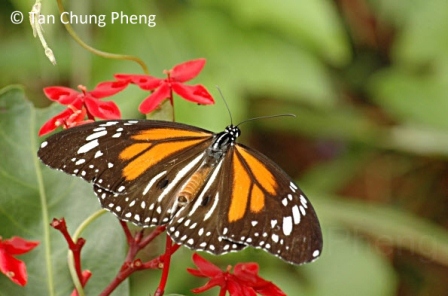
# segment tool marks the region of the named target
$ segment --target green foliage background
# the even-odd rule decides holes
[[[262,276],[274,282],[290,295],[443,295],[448,293],[448,117],[448,1],[366,0],[342,1],[315,0],[301,1],[244,0],[236,1],[110,1],[67,1],[66,10],[78,15],[106,15],[106,26],[81,24],[73,27],[85,42],[100,50],[138,56],[146,62],[152,75],[163,77],[162,71],[186,60],[202,57],[208,59],[204,71],[192,82],[204,84],[215,96],[215,106],[198,106],[176,99],[175,104],[176,120],[219,132],[230,121],[226,109],[214,85],[220,86],[231,109],[234,122],[257,116],[293,112],[297,117],[252,122],[243,126],[243,142],[258,149],[277,162],[296,179],[314,204],[324,232],[324,253],[316,263],[298,267],[291,266],[261,251],[251,250],[218,257],[204,255],[222,267],[242,261],[260,262]],[[50,104],[41,91],[43,87],[53,85],[75,86],[82,84],[92,89],[99,82],[112,79],[115,73],[141,73],[139,66],[133,62],[105,59],[91,54],[73,41],[59,21],[56,1],[43,1],[43,13],[55,16],[56,24],[44,24],[45,36],[57,59],[57,67],[49,63],[38,40],[34,39],[27,18],[22,25],[13,25],[9,17],[14,10],[21,10],[26,16],[34,2],[0,0],[0,86],[5,87],[0,94],[0,234],[4,239],[16,235],[41,241],[39,248],[21,257],[27,264],[30,279],[26,288],[19,288],[0,275],[0,295],[67,295],[72,289],[66,266],[66,246],[59,233],[46,227],[53,217],[66,217],[71,232],[99,206],[90,186],[79,180],[45,168],[35,157],[39,141],[37,131],[41,124],[60,110],[56,105],[40,110]],[[82,265],[94,272],[86,291],[89,295],[97,295],[115,274],[125,253],[124,238],[114,217],[107,214],[90,226],[84,236],[87,242]],[[186,274],[185,267],[192,267],[190,251],[183,248],[173,258],[167,293],[191,295],[190,290],[205,283]],[[160,271],[136,273],[115,295],[146,295],[154,291],[160,277]],[[120,107],[125,118],[138,118],[137,105],[148,95],[133,86],[113,98]],[[155,14],[157,25],[111,23],[111,13],[121,11],[126,15]],[[150,257],[161,252],[162,246],[142,255]],[[216,289],[206,295],[217,295]]]

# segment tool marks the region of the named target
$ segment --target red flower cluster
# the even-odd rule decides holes
[[[113,95],[124,89],[128,83],[121,81],[113,81],[111,82],[104,82],[97,85],[94,90],[88,92],[84,86],[78,86],[81,92],[65,87],[48,87],[43,90],[45,94],[49,99],[69,107],[67,109],[52,118],[43,125],[39,131],[39,135],[43,135],[52,131],[60,126],[67,128],[93,121],[95,117],[106,119],[117,119],[121,117],[120,111],[115,103],[110,101],[102,102],[100,99]],[[87,114],[88,119],[85,118]]]
[[[114,95],[127,87],[129,83],[136,84],[142,89],[152,91],[152,94],[143,101],[139,108],[140,112],[146,114],[156,109],[164,99],[169,99],[173,105],[173,92],[185,99],[200,104],[213,104],[214,100],[205,87],[199,84],[190,86],[182,83],[195,78],[205,65],[205,59],[196,59],[177,65],[172,69],[164,72],[168,77],[164,79],[160,79],[149,75],[139,75],[119,74],[115,75],[116,81],[103,82],[99,84],[91,91],[87,91],[84,86],[78,86],[81,92],[65,87],[48,87],[43,90],[45,94],[49,99],[69,107],[52,118],[43,125],[39,132],[40,136],[51,132],[60,126],[66,128],[94,121],[95,117],[103,119],[117,119],[121,117],[120,111],[115,103],[110,101],[100,101],[100,99]]]
[[[18,237],[12,237],[11,239],[3,240],[0,236],[0,271],[8,277],[15,283],[19,285],[24,286],[27,282],[27,276],[26,267],[24,262],[17,259],[14,256],[23,254],[28,252],[35,248],[40,242],[34,241],[28,241],[22,238]]]
[[[173,97],[172,92],[174,92],[186,100],[200,104],[213,104],[214,101],[211,95],[203,85],[195,85],[191,86],[182,84],[185,82],[192,79],[198,75],[205,65],[205,59],[196,59],[177,65],[170,70],[165,70],[164,73],[167,74],[167,78],[161,79],[148,75],[137,75],[119,74],[115,75],[116,79],[138,85],[141,89],[146,90],[153,91],[153,93],[143,101],[139,107],[139,111],[144,114],[152,112],[164,99],[169,99],[173,105]]]
[[[195,293],[200,293],[208,290],[213,287],[218,286],[220,287],[220,296],[224,296],[228,291],[231,296],[256,296],[258,293],[265,296],[286,296],[286,294],[270,281],[266,281],[258,275],[259,265],[255,263],[237,263],[234,268],[234,274],[230,273],[231,266],[228,267],[226,271],[222,271],[216,266],[195,253],[193,256],[193,260],[198,269],[198,270],[188,268],[187,271],[195,276],[210,278],[209,282],[203,286],[192,291]]]

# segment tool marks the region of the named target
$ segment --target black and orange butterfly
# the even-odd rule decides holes
[[[115,120],[95,122],[68,129],[51,136],[41,144],[38,156],[48,166],[82,178],[92,183],[102,207],[114,213],[118,218],[145,227],[166,224],[168,233],[175,242],[196,250],[202,250],[217,254],[240,250],[248,246],[263,249],[293,264],[300,264],[312,261],[322,253],[322,236],[320,226],[314,210],[306,196],[282,169],[264,155],[236,142],[240,132],[238,126],[230,125],[222,132],[216,134],[206,130],[180,123],[145,120]]]

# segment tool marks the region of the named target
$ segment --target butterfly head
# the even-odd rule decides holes
[[[215,135],[214,140],[212,144],[208,149],[208,154],[217,160],[221,159],[230,146],[233,146],[235,143],[237,138],[240,136],[241,132],[238,127],[233,125],[228,125],[224,131],[219,133]]]
[[[232,143],[236,141],[236,140],[241,134],[241,132],[238,126],[232,125],[226,126],[225,133],[229,135],[230,139],[230,140]]]

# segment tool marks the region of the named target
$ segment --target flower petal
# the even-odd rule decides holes
[[[286,296],[276,285],[271,282],[264,279],[258,275],[259,267],[257,263],[237,263],[234,268],[234,274],[238,279],[244,286],[253,288],[256,292],[262,295],[268,296],[272,295],[273,296]]]
[[[256,296],[256,294],[253,290],[253,289],[246,287],[238,282],[236,278],[232,277],[230,277],[227,281],[227,287],[226,287],[230,295],[252,296]]]
[[[148,97],[141,103],[139,107],[139,111],[144,114],[150,113],[151,112],[156,109],[159,104],[165,99],[169,99],[170,95],[170,91],[169,86],[165,83],[163,83]]]
[[[3,273],[15,283],[19,285],[24,286],[27,282],[27,278],[26,267],[24,263],[10,255],[3,250],[0,249],[0,271]]]
[[[44,124],[40,129],[38,135],[40,136],[44,135],[53,131],[57,128],[62,125],[62,123],[66,120],[74,113],[73,110],[72,110],[68,108],[63,111],[46,122]]]
[[[15,236],[11,238],[0,242],[2,248],[9,254],[14,255],[18,255],[23,254],[30,251],[36,247],[40,243],[37,241],[29,241],[24,239],[20,237]]]
[[[198,75],[203,68],[205,64],[206,60],[204,58],[200,58],[200,59],[191,60],[177,65],[170,70],[170,77],[174,80],[180,82],[184,82],[192,79]]]
[[[274,284],[272,282],[268,282],[270,283],[264,286],[265,287],[254,288],[255,291],[260,294],[264,296],[286,296],[286,294],[279,288]]]
[[[184,85],[180,83],[172,83],[172,88],[175,93],[187,100],[200,104],[214,104],[214,99],[204,86],[200,85],[195,85],[191,86],[187,85]]]
[[[143,75],[123,74],[117,74],[113,76],[120,81],[125,81],[128,83],[132,83],[138,85],[141,89],[146,90],[153,90],[160,86],[160,85],[164,80],[165,79],[161,79],[148,75]]]
[[[95,117],[97,117],[103,119],[117,119],[121,118],[121,114],[119,109],[118,107],[114,102],[110,101],[100,101],[90,97],[86,97],[85,100],[85,105],[88,112]]]
[[[193,256],[193,261],[197,267],[200,272],[204,275],[208,277],[214,277],[218,275],[223,273],[223,271],[221,270],[215,265],[205,259],[196,253],[194,253]]]
[[[100,83],[95,87],[96,88],[88,93],[95,98],[102,98],[106,97],[111,96],[123,90],[129,83],[128,81],[124,80],[121,80],[117,81],[108,81]]]
[[[226,287],[226,283],[223,277],[216,277],[218,278],[213,278],[210,280],[204,285],[200,287],[193,289],[192,288],[192,292],[197,293],[201,293],[210,289],[217,286],[222,287],[220,288],[225,289]]]
[[[194,269],[190,268],[187,268],[187,272],[188,272],[194,276],[201,277],[208,277],[204,275],[204,273],[203,275],[201,271]]]
[[[43,89],[43,90],[46,96],[51,100],[59,102],[60,104],[67,105],[73,103],[77,98],[80,94],[79,92],[67,87],[47,87]]]

